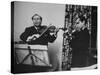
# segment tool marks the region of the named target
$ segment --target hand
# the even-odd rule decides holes
[[[28,37],[26,41],[28,42],[34,40],[35,40],[41,36],[39,34],[35,34],[33,35]]]
[[[61,29],[57,28],[55,29],[55,33],[56,33]]]
[[[54,32],[50,32],[51,37],[53,34],[54,36]]]
[[[54,32],[50,32],[51,37],[52,35],[57,36],[57,34],[59,30],[59,28],[56,28]]]
[[[35,34],[31,37],[34,38],[39,38],[41,36],[39,34]]]
[[[56,28],[55,26],[50,26],[49,29],[50,32],[54,32]]]
[[[32,36],[29,36],[26,41],[28,42],[32,40]]]

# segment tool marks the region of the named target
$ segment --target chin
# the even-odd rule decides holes
[[[37,27],[41,25],[35,25]]]

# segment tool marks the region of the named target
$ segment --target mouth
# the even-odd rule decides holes
[[[40,23],[33,23],[36,25],[40,25]]]

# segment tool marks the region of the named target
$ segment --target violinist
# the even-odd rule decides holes
[[[52,42],[50,43],[54,42],[57,37],[57,30],[55,26],[51,26],[47,27],[48,26],[43,26],[41,25],[42,21],[42,17],[40,15],[36,14],[32,16],[33,26],[26,28],[24,32],[21,34],[20,39],[26,43],[33,45],[36,44],[34,45],[39,45],[37,44],[42,45],[48,45],[48,42]]]

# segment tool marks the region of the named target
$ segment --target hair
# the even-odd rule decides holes
[[[82,15],[80,16],[79,17],[81,22],[85,21],[85,25],[87,22],[87,18],[86,18]]]
[[[36,14],[35,13],[32,17],[32,21],[34,17],[35,16],[39,16],[41,21],[42,21],[42,17],[40,15]]]

